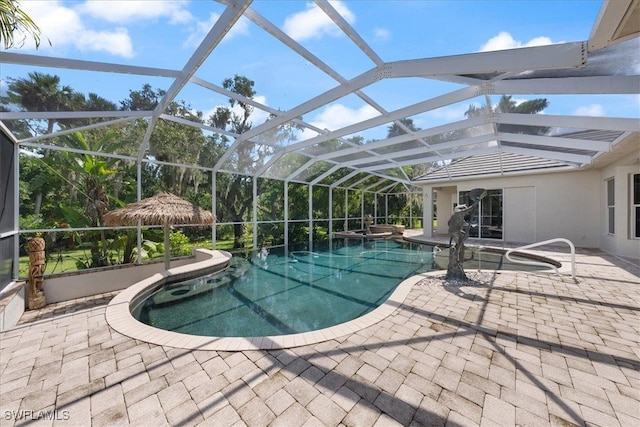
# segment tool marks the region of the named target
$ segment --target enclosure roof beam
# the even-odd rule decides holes
[[[420,130],[415,132],[397,136],[380,140],[346,149],[335,151],[318,156],[318,160],[329,160],[334,158],[357,153],[365,150],[374,150],[384,147],[388,147],[421,138],[443,134],[448,132],[452,132],[481,125],[486,123],[486,118],[482,116],[477,116],[455,122],[430,128]],[[431,147],[429,144],[424,147]]]
[[[605,117],[583,116],[550,115],[544,114],[526,114],[500,113],[496,115],[496,123],[535,126],[566,128],[573,128],[583,130],[593,130],[628,131],[632,132],[640,130],[640,124],[637,118],[619,118]]]
[[[336,181],[330,185],[330,189],[331,188],[339,187],[343,182],[347,181],[356,175],[362,172],[358,170],[354,170],[348,174],[337,181]]]
[[[341,83],[347,80],[344,78],[332,68],[297,42],[284,32],[267,20],[253,9],[249,7],[245,12],[245,17],[249,19],[264,30],[283,43],[289,48],[329,76]]]
[[[475,155],[493,153],[501,149],[497,145],[493,147],[483,148],[468,149],[458,152],[447,154],[448,159],[454,159],[472,156]],[[426,153],[427,155],[423,156],[416,156],[415,159],[397,162],[395,166],[399,167],[431,162],[437,161],[441,159],[440,156],[429,155],[431,153]],[[372,172],[387,169],[389,169],[389,164],[378,165],[360,168],[359,172]]]
[[[376,66],[382,66],[384,62],[365,41],[342,16],[334,8],[328,0],[315,0],[315,2],[330,18],[360,49],[363,53],[371,59]]]
[[[539,78],[502,80],[493,84],[494,93],[501,94],[533,94],[542,95],[565,94],[635,94],[640,93],[640,76],[636,75],[628,75],[623,76],[592,76],[570,77]]]
[[[584,42],[564,44],[453,56],[449,57],[430,58],[389,63],[366,72],[348,82],[326,92],[294,108],[276,119],[254,128],[243,134],[242,139],[250,139],[289,120],[327,104],[347,94],[383,78],[428,76],[442,74],[464,74],[488,72],[496,72],[496,64],[510,64],[497,71],[508,71],[538,69],[550,69],[586,66],[586,55],[583,48]],[[411,106],[417,111],[407,111],[406,107],[388,116],[382,116],[382,124],[432,109],[479,95],[476,88],[466,88],[446,94],[450,96],[469,91],[465,97],[444,104],[421,108],[425,103],[421,103]],[[355,129],[337,136],[343,136],[375,126],[371,120],[354,125]],[[314,141],[314,138],[303,142],[310,145],[335,137],[330,133]],[[425,102],[435,103],[444,97],[436,97]],[[302,146],[294,144],[288,150],[297,149]],[[428,69],[429,73],[423,73],[421,69]],[[403,111],[403,114],[397,115],[399,111]]]
[[[223,155],[218,162],[217,166],[223,164],[237,147],[238,145],[247,140],[250,140],[263,133],[273,129],[291,120],[297,119],[307,112],[314,110],[353,92],[354,88],[360,88],[370,84],[372,82],[375,71],[370,70],[358,76],[346,83],[341,84],[326,92],[299,105],[275,118],[253,128],[242,134],[241,138],[238,138]],[[324,136],[322,140],[326,140],[331,138]],[[282,151],[276,154],[280,156],[284,154]]]
[[[371,176],[369,175],[357,181],[346,187],[348,189],[353,189],[362,190],[356,187],[361,184],[367,180],[371,178]]]
[[[332,167],[311,181],[310,184],[315,185],[316,185],[323,180],[341,168],[343,167],[339,164],[337,164]]]
[[[575,42],[559,44],[485,52],[441,57],[398,61],[385,64],[384,73],[386,78],[413,77],[429,77],[441,75],[467,75],[516,71],[575,68],[584,67],[587,63],[586,42]]]
[[[136,158],[128,155],[124,155],[112,153],[104,152],[89,151],[66,146],[57,145],[43,144],[31,142],[20,143],[20,146],[29,147],[54,151],[60,151],[69,152],[77,154],[86,155],[99,156],[107,158],[112,158],[129,161],[135,162]]]
[[[193,75],[190,79],[191,82],[206,89],[210,90],[225,96],[247,104],[274,115],[279,115],[283,112],[256,101],[254,99],[245,97],[238,93],[227,90],[220,86]]]
[[[331,139],[334,139],[379,126],[404,118],[436,109],[475,97],[478,93],[478,88],[468,87],[451,92],[396,110],[384,116],[377,116],[373,118],[329,132],[325,135],[317,136],[291,145],[284,150],[288,151],[293,151],[308,147]]]
[[[239,135],[233,132],[227,131],[223,129],[206,125],[205,124],[192,121],[183,118],[177,117],[167,114],[160,114],[159,118],[181,124],[197,128],[215,133],[226,135],[232,137],[236,137]]]
[[[347,83],[347,80],[337,72],[290,37],[276,26],[264,18],[254,10],[250,8],[245,12],[245,17],[249,18],[255,23],[302,57],[309,62],[341,84]],[[318,6],[326,12],[341,28],[346,27],[348,34],[356,43],[361,48],[372,58],[378,58],[373,62],[377,65],[381,65],[382,61],[366,44],[342,18],[329,3],[324,2],[318,2]],[[374,100],[360,90],[355,90],[353,93],[382,114],[388,113]],[[314,126],[301,120],[292,119],[302,125],[315,131],[319,134],[326,134],[325,130],[319,130]],[[282,111],[270,112],[275,116],[280,116]],[[342,142],[352,145],[354,145],[347,141]],[[399,126],[403,126],[401,122],[397,122]],[[343,20],[339,24],[338,20]]]
[[[540,146],[571,149],[597,151],[609,151],[611,143],[608,141],[594,140],[560,137],[555,137],[540,135],[534,135],[507,133],[498,132],[497,137],[499,141],[504,141],[522,143]]]
[[[496,136],[493,134],[486,134],[462,139],[454,140],[437,144],[437,149],[439,150],[460,148],[466,146],[496,141]],[[405,158],[409,156],[418,156],[423,155],[426,153],[434,153],[433,149],[428,149],[423,147],[407,150],[403,150],[385,154],[387,161],[386,168],[395,167],[393,166],[407,165],[406,163],[397,161],[397,158]],[[356,167],[360,165],[365,165],[376,161],[377,159],[367,158],[341,162],[342,166]],[[417,164],[418,162],[408,163],[411,164]]]
[[[317,161],[313,158],[311,158],[305,163],[301,166],[288,175],[287,181],[288,180],[293,180],[299,175],[314,164]]]
[[[123,123],[129,122],[138,119],[135,117],[125,117],[117,119],[88,125],[65,130],[57,131],[51,134],[39,135],[27,138],[20,140],[20,143],[31,142],[40,140],[45,139],[50,139],[54,135],[57,137],[78,132],[82,132],[87,130]]]
[[[238,20],[242,17],[243,13],[249,6],[253,0],[244,0],[242,1],[228,1],[227,6],[198,47],[195,50],[181,71],[180,76],[176,78],[157,105],[150,120],[149,125],[139,149],[138,157],[141,158],[149,144],[151,133],[157,119],[178,94],[180,90],[184,87],[213,50],[220,42]]]
[[[391,180],[390,178],[381,178],[381,179],[375,182],[374,184],[370,185],[363,189],[363,191],[372,191],[372,189],[379,186],[387,181]],[[392,184],[394,185],[398,184],[398,182],[392,180],[393,181]]]
[[[389,194],[388,191],[396,187],[399,184],[396,182],[394,182],[376,191],[376,193],[381,193],[386,195]]]
[[[10,120],[33,119],[45,120],[52,119],[70,119],[93,118],[103,118],[124,117],[130,119],[149,117],[152,113],[151,111],[104,111],[100,112],[92,111],[46,111],[42,112],[34,111],[0,112],[0,120]]]
[[[24,54],[2,51],[0,54],[0,63],[55,68],[70,69],[125,74],[152,76],[159,77],[176,78],[180,76],[180,71],[175,70],[110,63],[70,59],[36,55]]]

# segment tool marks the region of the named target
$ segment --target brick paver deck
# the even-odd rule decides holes
[[[6,426],[31,424],[36,417],[39,425],[74,426],[100,425],[327,426],[429,426],[433,425],[476,426],[551,425],[640,426],[640,278],[637,264],[594,252],[578,254],[578,282],[548,273],[498,272],[483,286],[415,285],[404,302],[386,319],[361,331],[318,344],[284,350],[231,352],[182,350],[140,342],[114,332],[105,322],[105,304],[113,294],[49,306],[43,310],[25,313],[19,326],[0,334],[0,425]]]

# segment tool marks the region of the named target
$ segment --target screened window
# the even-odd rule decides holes
[[[611,179],[607,181],[607,210],[608,232],[610,234],[614,234],[615,230],[615,179]]]
[[[632,178],[632,213],[633,235],[634,238],[640,238],[640,174],[634,174]]]

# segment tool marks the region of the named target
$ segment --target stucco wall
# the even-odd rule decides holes
[[[474,188],[503,189],[503,214],[504,240],[508,242],[525,243],[532,243],[560,237],[569,239],[578,247],[600,247],[601,226],[600,221],[601,180],[599,171],[577,171],[546,174],[513,176],[448,182],[444,184],[433,184],[433,188],[457,186],[457,191],[467,191]],[[448,207],[441,210],[438,202],[438,232],[447,232],[440,226],[446,223],[451,214],[447,215]],[[439,193],[438,200],[442,200]]]
[[[524,186],[520,187],[505,187],[503,190],[503,232],[510,242],[521,243],[531,243],[536,241],[536,190],[534,186]]]
[[[614,164],[606,168],[602,169],[600,177],[600,184],[602,195],[600,202],[600,232],[603,250],[622,256],[636,259],[640,258],[640,239],[632,238],[633,226],[630,221],[631,217],[632,202],[631,195],[631,175],[640,173],[640,167],[637,165]],[[606,195],[606,183],[611,178],[615,179],[615,230],[614,234],[609,234],[608,229],[608,211]],[[619,163],[624,163],[624,159]]]
[[[436,233],[441,234],[448,234],[448,227],[447,223],[452,214],[452,200],[457,196],[455,187],[443,187],[438,190],[437,205],[438,222],[437,223]]]

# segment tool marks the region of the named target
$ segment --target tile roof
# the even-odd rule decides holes
[[[467,157],[454,161],[443,167],[434,171],[428,173],[416,180],[418,182],[460,179],[468,177],[499,175],[532,171],[536,172],[563,169],[570,167],[570,165],[558,161],[513,153],[499,152],[485,154]]]

